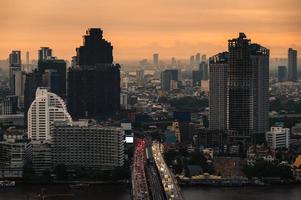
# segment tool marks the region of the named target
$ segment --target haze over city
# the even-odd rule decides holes
[[[70,60],[75,54],[74,48],[80,44],[83,31],[89,27],[102,27],[105,31],[104,35],[114,46],[115,61],[136,60],[149,56],[154,52],[160,53],[162,59],[168,59],[173,56],[180,58],[186,58],[194,52],[200,52],[212,55],[221,50],[227,48],[225,41],[235,36],[237,32],[245,31],[253,42],[262,43],[271,50],[271,57],[286,57],[288,46],[301,51],[301,5],[299,0],[251,0],[222,0],[214,0],[210,1],[204,0],[136,0],[127,1],[113,0],[108,1],[88,0],[84,1],[78,0],[46,0],[42,1],[28,0],[2,0],[0,4],[0,59],[6,59],[11,49],[19,49],[23,51],[30,51],[33,57],[41,46],[51,46],[58,57]]]

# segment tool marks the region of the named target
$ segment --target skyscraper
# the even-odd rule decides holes
[[[289,48],[288,51],[288,81],[292,81],[294,82],[298,81],[297,70],[297,50],[295,50],[291,48]]]
[[[39,51],[38,52],[38,57],[39,61],[48,60],[46,59],[51,59],[52,57],[52,49],[51,49],[48,47],[41,47]]]
[[[230,130],[230,133],[236,133],[228,135],[231,140],[239,143],[246,147],[253,142],[257,142],[252,139],[264,139],[265,132],[268,130],[269,122],[268,118],[269,104],[269,50],[257,44],[252,44],[250,40],[246,38],[245,33],[240,33],[238,38],[235,38],[228,41],[229,49],[229,53],[225,53],[219,54],[210,58],[210,129],[221,129]]]
[[[13,50],[9,55],[9,86],[11,91],[14,96],[15,93],[15,77],[17,72],[21,71],[21,51],[17,50]]]
[[[84,37],[83,46],[77,48],[76,66],[68,70],[68,110],[74,118],[96,118],[108,115],[113,115],[120,110],[120,65],[116,64],[113,64],[113,48],[110,42],[107,42],[103,37],[101,28],[92,28],[87,30],[86,34]]]
[[[158,67],[159,65],[159,55],[160,54],[157,53],[153,54],[153,63],[155,67]]]
[[[190,66],[194,66],[195,62],[195,58],[192,54],[192,56],[190,56]]]
[[[286,66],[278,66],[278,80],[279,82],[283,82],[287,80],[287,70]]]
[[[264,138],[264,134],[268,127],[268,99],[269,77],[269,50],[257,44],[251,44],[251,42],[244,33],[240,33],[238,38],[233,39],[228,41],[229,53],[228,84],[227,102],[228,106],[227,111],[228,129],[238,132],[240,139],[244,138],[249,142],[254,138],[255,134],[261,134]]]
[[[201,57],[200,53],[197,53],[195,56],[195,62],[198,66],[201,62]]]
[[[200,71],[202,75],[201,80],[208,80],[208,63],[204,61],[202,61],[199,65],[199,71]]]
[[[144,71],[142,68],[141,70],[137,70],[136,73],[136,78],[138,86],[144,86],[145,82],[144,75]]]
[[[229,55],[228,52],[223,52],[211,57],[209,60],[209,67],[210,71],[209,76],[210,76],[209,81],[209,92],[210,90],[209,103],[210,110],[209,119],[209,128],[212,130],[220,130],[222,131],[227,129],[227,81],[228,73],[227,75],[228,65],[228,59]]]
[[[48,87],[49,91],[50,91],[58,95],[65,100],[66,96],[66,63],[64,60],[53,58],[43,60],[39,60],[38,65],[38,70],[42,75],[43,73],[43,84],[41,84],[45,87]]]
[[[269,57],[270,53],[269,49],[265,48],[258,44],[251,44],[250,46],[251,60],[252,62],[253,76],[253,123],[254,139],[259,139],[264,140],[264,136],[265,132],[269,130],[269,115],[268,117],[269,109]]]
[[[162,72],[161,73],[161,89],[164,90],[171,90],[173,85],[173,83],[177,83],[178,81],[178,70],[176,69],[169,69],[171,70],[166,70]]]
[[[52,122],[59,121],[65,121],[71,124],[72,119],[68,112],[65,104],[62,98],[55,94],[50,92],[44,88],[38,88],[36,91],[36,95],[35,99],[32,103],[28,111],[28,137],[32,140],[42,140],[42,141],[51,139],[50,132],[50,126]]]

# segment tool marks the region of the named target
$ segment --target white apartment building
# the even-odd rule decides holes
[[[274,149],[281,148],[289,148],[290,136],[290,129],[288,128],[284,128],[281,126],[272,126],[270,130],[266,134],[266,140],[269,146]]]
[[[32,103],[28,111],[28,135],[31,140],[50,140],[51,138],[50,131],[50,127],[53,122],[58,121],[66,121],[71,124],[72,118],[68,112],[65,104],[62,98],[55,94],[50,92],[45,88],[38,88],[36,91],[36,98]]]

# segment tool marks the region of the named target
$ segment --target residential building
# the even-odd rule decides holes
[[[50,92],[45,88],[41,88],[39,87],[36,91],[36,95],[35,99],[32,103],[28,111],[28,137],[32,140],[36,140],[49,141],[51,138],[50,131],[50,127],[53,122],[58,121],[66,121],[71,124],[72,118],[68,112],[65,104],[62,98],[55,94]]]

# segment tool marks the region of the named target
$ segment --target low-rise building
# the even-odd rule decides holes
[[[274,149],[281,148],[289,148],[290,138],[290,129],[288,128],[284,128],[281,126],[272,126],[270,130],[266,134],[266,140],[269,146]]]
[[[23,174],[23,168],[25,157],[25,150],[26,140],[24,136],[24,131],[22,130],[18,130],[13,128],[9,128],[4,134],[3,137],[4,141],[0,141],[0,178],[22,178]]]

